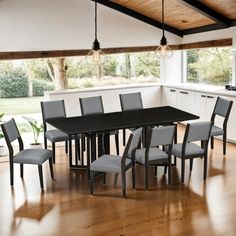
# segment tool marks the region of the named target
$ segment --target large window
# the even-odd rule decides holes
[[[231,47],[221,47],[223,48],[218,48],[196,49],[187,51],[187,82],[196,83],[201,83],[217,85],[223,85],[232,83],[232,74],[233,56],[233,52]]]

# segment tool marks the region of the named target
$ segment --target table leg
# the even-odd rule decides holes
[[[90,147],[91,149],[90,140],[90,135],[87,135],[87,179],[90,180],[90,149],[91,151]]]
[[[91,161],[95,161],[96,159],[96,134],[92,134],[91,137]]]
[[[101,134],[98,134],[98,157],[102,156],[103,154],[103,147],[104,149],[103,144],[103,134],[99,133]]]
[[[69,166],[72,167],[72,139],[71,141],[72,138],[70,134],[69,137]]]

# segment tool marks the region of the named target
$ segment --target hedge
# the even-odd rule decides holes
[[[32,84],[33,88],[33,96],[42,96],[44,95],[44,91],[50,91],[54,90],[54,85],[52,83],[44,81],[38,80],[33,80]]]
[[[27,75],[22,71],[20,70],[13,70],[8,72],[6,71],[0,73],[0,97],[5,98],[9,98],[26,97],[28,96],[29,88]]]

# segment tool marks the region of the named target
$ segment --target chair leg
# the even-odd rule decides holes
[[[149,186],[148,179],[148,165],[145,165],[145,189],[148,189],[148,184]]]
[[[226,133],[224,131],[223,140],[223,155],[226,155],[226,141],[227,141],[226,137]]]
[[[10,161],[10,185],[13,186],[14,184],[14,170],[13,163],[14,162]]]
[[[23,172],[24,168],[23,170],[23,164],[20,164],[20,175],[22,179],[24,174],[23,175],[24,170]]]
[[[135,180],[136,179],[135,172],[135,164],[133,161],[132,166],[132,187],[134,190],[136,185]]]
[[[190,158],[190,173],[192,171],[193,165],[193,158]]]
[[[184,183],[185,171],[185,160],[186,159],[182,158],[181,163],[181,183]]]
[[[157,174],[158,166],[153,167],[155,168],[155,172],[154,175],[157,176]]]
[[[117,134],[115,135],[115,139],[116,149],[117,155],[119,155],[119,134]]]
[[[55,143],[53,141],[52,145],[53,157],[53,162],[55,165]]]
[[[80,161],[81,160],[80,153],[80,137],[77,137],[76,140],[77,150],[78,160]]]
[[[207,155],[205,155],[204,158],[204,180],[206,180],[207,174],[207,158],[208,160]]]
[[[164,167],[164,174],[168,173],[167,172],[167,169],[168,165],[166,164]]]
[[[123,196],[125,199],[126,195],[126,174],[125,170],[123,171],[122,172],[122,190]]]
[[[171,183],[171,157],[168,163],[168,183],[170,186]]]
[[[93,186],[94,176],[94,172],[92,171],[90,171],[90,194],[93,194]]]
[[[48,138],[44,137],[44,146],[46,150],[47,148],[47,139]]]
[[[86,150],[85,145],[85,136],[83,134],[82,139],[82,151],[85,151]]]
[[[214,149],[214,137],[211,137],[211,149]]]
[[[38,169],[40,182],[41,189],[45,188],[44,187],[43,180],[43,176],[42,165],[38,165]]]
[[[65,153],[68,154],[68,141],[65,141]]]
[[[53,166],[53,161],[51,156],[49,159],[49,164],[50,170],[51,178],[54,179]]]
[[[106,182],[106,172],[104,172],[103,177],[103,183],[105,186]]]
[[[123,129],[123,146],[127,145],[126,144],[126,129]]]

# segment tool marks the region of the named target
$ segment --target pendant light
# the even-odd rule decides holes
[[[156,50],[156,52],[155,52],[158,57],[163,59],[172,57],[173,53],[173,52],[170,48],[167,43],[168,43],[166,38],[165,35],[165,31],[164,14],[164,0],[162,0],[162,37],[160,41],[160,44]]]
[[[93,43],[92,50],[88,53],[87,58],[88,60],[89,58],[91,59],[90,63],[96,65],[100,65],[105,63],[107,59],[106,55],[103,52],[100,47],[100,44],[97,38],[97,1],[95,0],[95,39]]]

